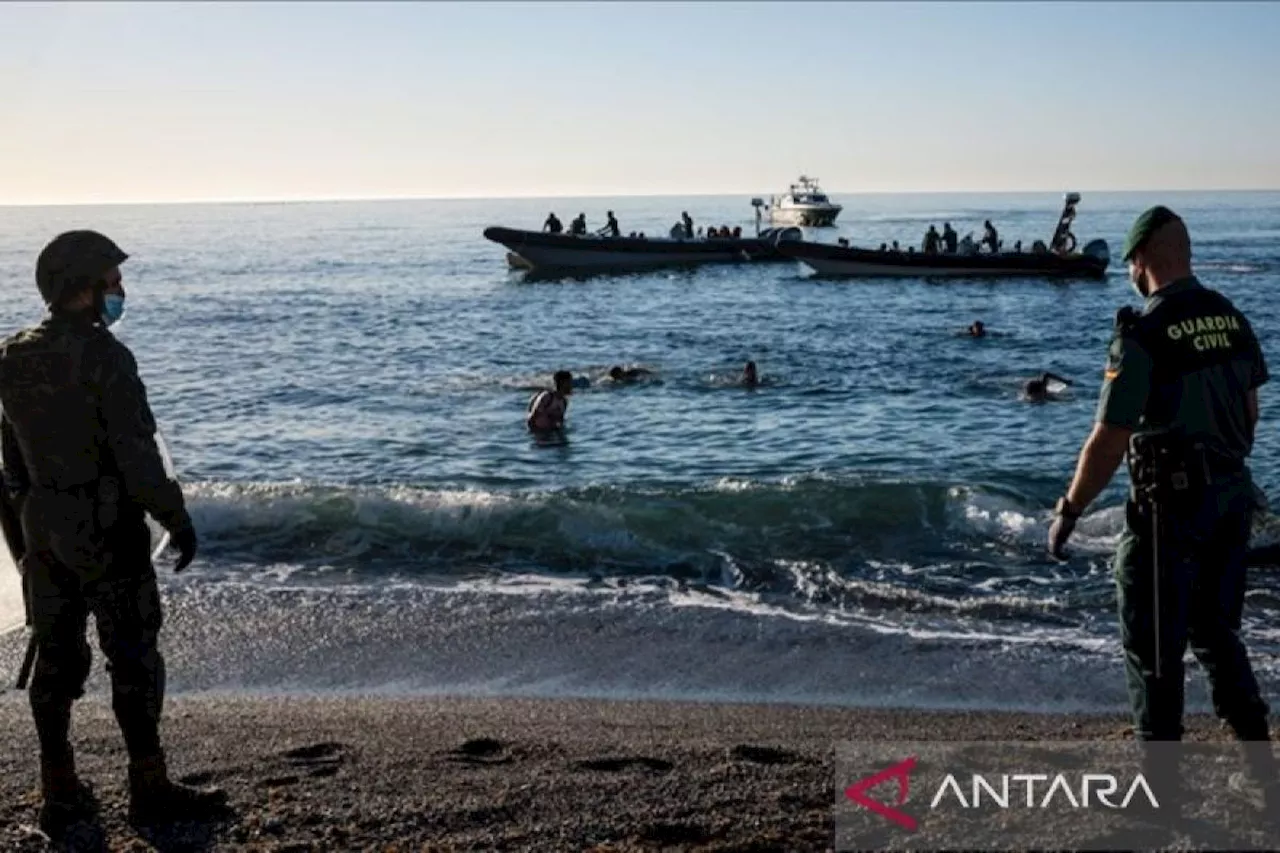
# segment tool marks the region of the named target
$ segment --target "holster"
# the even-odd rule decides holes
[[[1205,445],[1176,431],[1138,432],[1131,437],[1127,456],[1131,481],[1131,500],[1142,511],[1158,505],[1162,511],[1174,512],[1196,505],[1213,481],[1213,474]]]

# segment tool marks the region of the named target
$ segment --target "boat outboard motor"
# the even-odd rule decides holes
[[[1083,248],[1082,253],[1084,256],[1098,259],[1102,261],[1105,265],[1109,265],[1110,259],[1109,247],[1106,241],[1102,239],[1096,239],[1091,241]]]

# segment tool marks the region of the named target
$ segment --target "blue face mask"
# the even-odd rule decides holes
[[[125,297],[120,294],[115,294],[109,293],[104,295],[103,300],[103,308],[101,317],[105,325],[109,327],[120,320],[124,312]]]

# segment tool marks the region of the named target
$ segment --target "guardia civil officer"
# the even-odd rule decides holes
[[[1066,494],[1057,502],[1048,548],[1059,559],[1078,518],[1105,487],[1127,451],[1134,488],[1126,508],[1126,526],[1115,559],[1118,606],[1128,685],[1137,738],[1145,741],[1179,740],[1183,732],[1184,688],[1183,656],[1188,643],[1209,677],[1214,710],[1243,741],[1269,741],[1268,712],[1239,634],[1245,589],[1245,556],[1255,498],[1245,458],[1250,454],[1258,412],[1257,391],[1269,377],[1261,349],[1248,321],[1224,296],[1202,285],[1192,273],[1190,240],[1183,220],[1164,206],[1146,210],[1133,224],[1123,248],[1132,284],[1146,302],[1140,312],[1125,308],[1118,313],[1094,427],[1081,452],[1075,475]],[[1271,752],[1250,748],[1254,760]]]
[[[163,618],[144,511],[165,527],[181,555],[174,569],[181,572],[194,558],[198,542],[178,483],[168,477],[155,440],[155,424],[132,353],[107,328],[122,315],[125,296],[119,266],[128,256],[109,238],[89,230],[59,234],[38,255],[35,281],[50,313],[42,323],[0,342],[0,442],[7,486],[18,507],[26,546],[20,562],[37,652],[29,695],[39,741],[42,800],[39,822],[53,836],[93,810],[90,793],[77,777],[69,730],[73,701],[81,696],[92,658],[85,634],[89,614],[94,614],[100,648],[107,659],[112,687],[112,706],[127,747],[131,819],[140,823],[205,816],[225,804],[222,791],[187,787],[170,781],[159,733],[165,682],[164,663],[157,642]]]

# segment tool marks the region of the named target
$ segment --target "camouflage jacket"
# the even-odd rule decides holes
[[[138,505],[171,532],[191,525],[179,484],[168,476],[155,440],[156,427],[133,354],[90,314],[52,316],[36,327],[18,333],[0,343],[0,449],[9,490],[66,494],[98,489],[105,477],[115,481],[122,494],[118,497]]]

